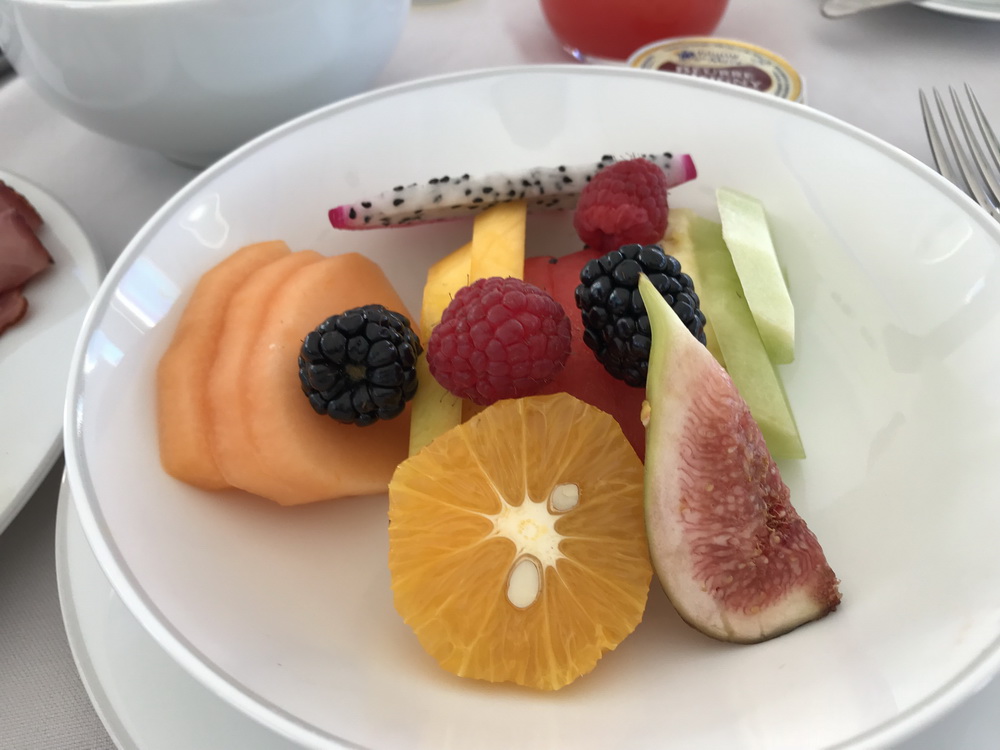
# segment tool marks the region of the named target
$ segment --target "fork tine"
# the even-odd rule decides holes
[[[938,110],[946,136],[967,189],[976,201],[988,211],[993,211],[994,207],[973,173],[973,167],[959,141],[957,134],[952,125],[943,101],[938,91],[934,87],[933,92]],[[956,109],[961,111],[957,96],[952,88],[951,93]]]
[[[944,144],[935,124],[925,93],[921,88],[919,92],[920,103],[927,135],[935,165],[939,173],[949,180],[955,183],[959,182],[960,176],[954,170],[948,160]]]
[[[989,123],[976,96],[969,85],[964,84],[965,92],[970,102],[973,114],[983,138],[983,140],[996,168],[996,174],[1000,174],[1000,142]],[[988,182],[996,197],[1000,200],[1000,182],[992,171],[987,168],[984,173],[984,178]]]
[[[988,196],[994,201],[1000,200],[1000,186],[992,173],[992,167],[988,162],[974,133],[956,92],[953,87],[949,87],[949,91],[959,124],[968,147],[968,152],[986,187]]]

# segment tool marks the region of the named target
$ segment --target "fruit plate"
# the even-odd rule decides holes
[[[469,72],[375,91],[302,117],[248,144],[198,177],[155,215],[125,250],[90,309],[75,355],[66,412],[67,469],[82,527],[102,568],[126,607],[176,661],[223,700],[304,747],[507,747],[866,748],[893,743],[914,732],[984,685],[1000,664],[1000,557],[995,552],[1000,411],[994,343],[1000,335],[1000,229],[967,198],[921,163],[850,126],[808,108],[708,81],[609,67],[535,66]],[[844,602],[835,614],[761,645],[737,646],[711,641],[683,624],[655,583],[640,627],[588,675],[552,695],[462,680],[440,670],[394,611],[387,572],[386,498],[378,495],[287,509],[238,493],[213,495],[178,484],[160,470],[155,436],[154,371],[197,276],[238,246],[272,237],[327,253],[357,250],[380,262],[411,309],[417,309],[425,270],[432,261],[468,240],[468,221],[392,230],[337,232],[327,224],[326,209],[396,185],[458,170],[475,173],[665,150],[694,155],[700,177],[672,191],[671,202],[715,219],[714,190],[723,185],[754,195],[766,204],[797,308],[799,355],[782,370],[809,458],[781,466],[797,508],[814,529],[842,583]],[[567,215],[535,214],[528,224],[528,252],[551,253],[575,248]]]

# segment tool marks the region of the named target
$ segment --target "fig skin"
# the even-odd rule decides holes
[[[841,600],[839,583],[816,537],[791,504],[789,491],[754,419],[723,367],[696,341],[644,276],[639,287],[651,321],[652,339],[644,416],[646,444],[644,504],[651,559],[660,584],[683,619],[692,627],[719,641],[753,643],[771,639],[835,611]]]

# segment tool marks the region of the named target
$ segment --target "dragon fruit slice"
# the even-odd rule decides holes
[[[334,207],[328,213],[333,228],[352,230],[411,225],[458,218],[470,215],[498,203],[519,200],[527,200],[529,210],[571,209],[575,207],[581,190],[595,173],[615,161],[613,156],[605,155],[598,162],[572,166],[536,167],[520,173],[496,173],[476,179],[468,175],[435,177],[422,184],[399,185],[370,199]],[[690,155],[674,155],[666,153],[641,155],[659,166],[666,175],[668,189],[694,179],[698,173]]]

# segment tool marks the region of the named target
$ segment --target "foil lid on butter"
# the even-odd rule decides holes
[[[716,80],[799,102],[805,101],[802,77],[787,61],[770,51],[755,45],[738,41],[708,37],[689,37],[663,40],[644,46],[632,55],[627,62],[630,66]]]

